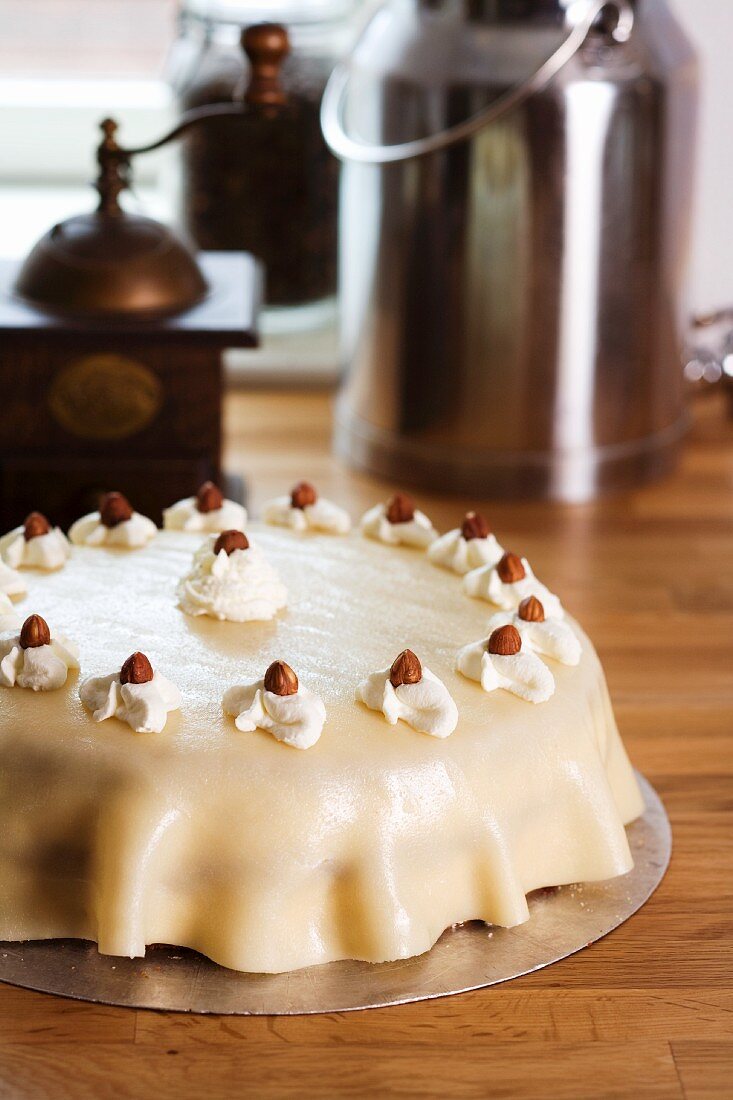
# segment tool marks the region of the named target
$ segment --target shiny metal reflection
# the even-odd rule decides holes
[[[351,463],[394,481],[478,497],[527,496],[579,501],[653,477],[672,466],[688,424],[681,353],[687,320],[685,285],[696,115],[696,57],[664,0],[639,0],[620,9],[622,33],[591,31],[582,47],[564,48],[562,32],[566,4],[550,0],[511,17],[512,5],[391,4],[382,10],[324,102],[324,133],[343,158],[341,254],[344,382],[337,411],[336,448]],[[585,33],[600,5],[583,0],[572,7]],[[562,67],[539,64],[562,55]]]

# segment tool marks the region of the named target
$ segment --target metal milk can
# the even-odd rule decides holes
[[[336,447],[352,464],[404,484],[477,496],[543,497],[571,501],[588,500],[604,490],[637,484],[671,466],[687,425],[681,351],[687,320],[684,297],[694,156],[697,95],[695,54],[663,0],[394,0],[376,12],[348,62],[334,71],[322,104],[322,123],[327,142],[343,162],[340,220],[342,334],[345,377],[337,409]]]

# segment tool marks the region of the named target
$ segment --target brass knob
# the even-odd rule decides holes
[[[280,81],[282,63],[290,52],[290,43],[287,30],[282,25],[271,23],[259,23],[246,28],[242,33],[241,42],[251,66],[249,83],[245,92],[244,101],[249,105],[260,108],[276,107],[283,106],[287,101],[287,95]]]

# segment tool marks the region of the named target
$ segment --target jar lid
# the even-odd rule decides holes
[[[314,24],[351,16],[357,5],[356,0],[183,0],[181,7],[184,14],[220,23],[248,24],[264,21],[280,22],[286,24]]]

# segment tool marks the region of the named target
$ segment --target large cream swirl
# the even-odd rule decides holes
[[[194,616],[206,615],[221,620],[240,622],[270,620],[287,602],[287,591],[279,576],[255,544],[244,550],[235,549],[229,556],[223,548],[218,554],[214,553],[215,536],[211,536],[194,556],[193,567],[189,574],[183,578],[178,587],[179,606],[188,614]]]

